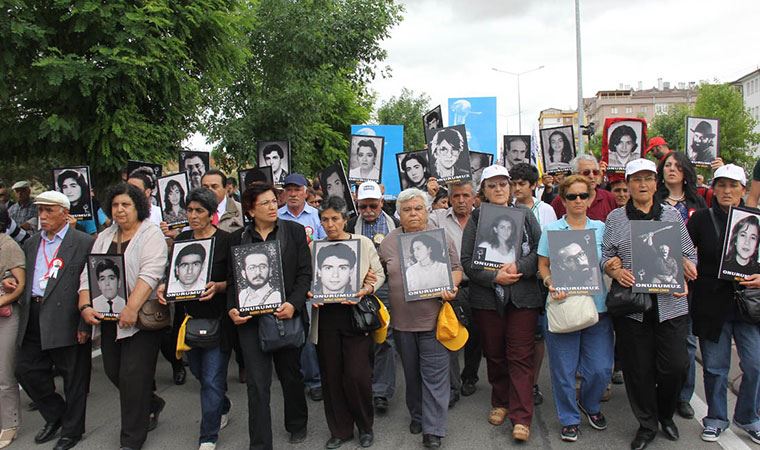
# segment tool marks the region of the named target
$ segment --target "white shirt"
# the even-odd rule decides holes
[[[149,218],[150,222],[160,226],[160,224],[162,221],[162,214],[161,209],[159,206],[155,205],[151,205],[151,212]]]
[[[227,200],[227,196],[225,195],[222,201],[218,203],[217,211],[216,211],[220,219],[221,217],[226,211]]]
[[[239,295],[239,307],[244,308],[270,304],[274,306],[281,304],[281,296],[279,291],[272,289],[274,288],[268,283],[260,288],[255,290],[250,286],[241,291]]]
[[[533,196],[533,207],[530,208],[542,229],[543,230],[547,224],[554,222],[557,220],[556,214],[553,208],[548,204],[540,200]]]

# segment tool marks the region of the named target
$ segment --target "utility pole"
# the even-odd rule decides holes
[[[575,0],[576,37],[576,52],[577,74],[578,117],[578,132],[577,136],[579,145],[578,151],[579,155],[584,153],[584,143],[582,129],[584,122],[583,97],[582,86],[582,71],[581,48],[580,14],[580,0]]]

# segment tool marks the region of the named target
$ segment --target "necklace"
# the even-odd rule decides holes
[[[678,203],[684,200],[685,198],[685,192],[683,195],[678,198],[673,198],[672,196],[668,196],[667,199],[672,202],[674,203]]]

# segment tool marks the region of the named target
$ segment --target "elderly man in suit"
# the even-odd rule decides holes
[[[94,238],[73,228],[67,221],[70,203],[62,193],[49,191],[41,194],[35,199],[42,231],[29,239],[24,246],[28,277],[24,292],[19,302],[20,313],[16,375],[21,385],[37,406],[46,423],[34,439],[37,444],[51,441],[60,429],[62,433],[53,450],[65,450],[75,446],[84,434],[87,387],[90,377],[91,365],[89,331],[81,325],[78,304],[79,279],[93,243]],[[63,374],[65,399],[56,392],[53,373],[53,365]]]

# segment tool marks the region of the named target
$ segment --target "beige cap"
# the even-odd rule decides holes
[[[70,209],[70,202],[68,198],[63,194],[57,191],[47,191],[38,195],[34,200],[34,204],[39,205],[56,205],[64,207],[66,209]]]
[[[24,180],[20,180],[22,181],[19,181],[14,184],[13,185],[11,189],[13,190],[25,188],[30,188],[30,184],[29,181]]]

